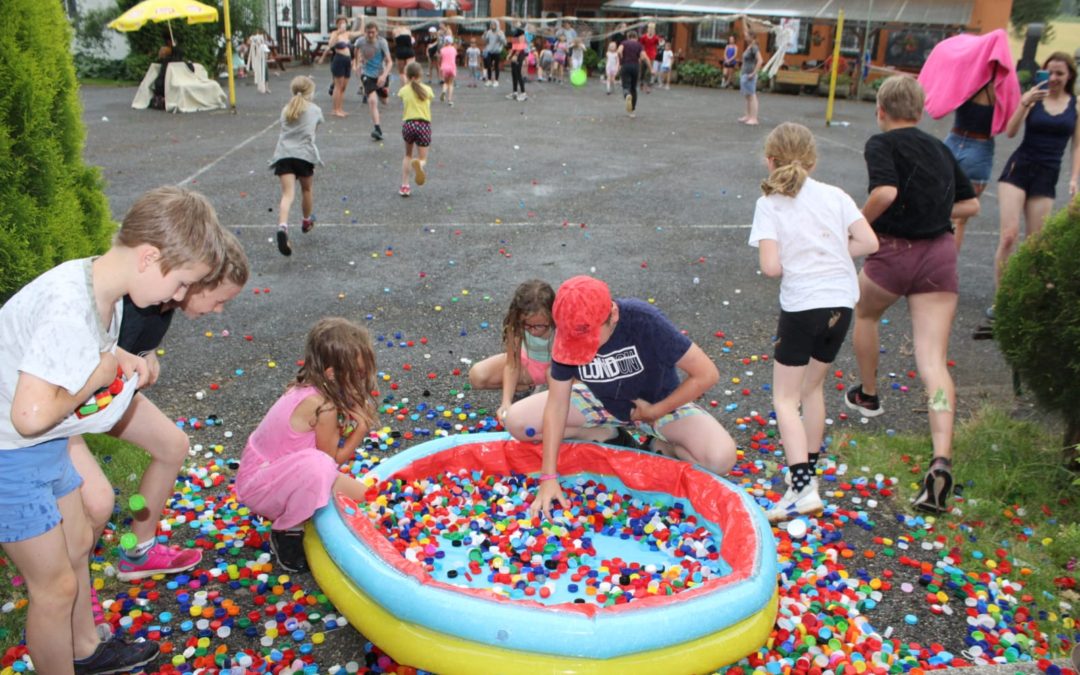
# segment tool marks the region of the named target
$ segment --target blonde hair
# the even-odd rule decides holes
[[[325,400],[318,413],[332,410],[343,416],[360,415],[358,422],[370,428],[377,420],[376,405],[371,393],[376,389],[376,362],[370,335],[366,329],[343,318],[330,317],[319,320],[310,330],[306,342],[304,362],[291,386],[313,386]],[[334,372],[332,380],[326,373],[329,368]]]
[[[292,97],[283,109],[283,115],[288,123],[296,122],[306,110],[315,93],[314,81],[310,77],[301,75],[293,78],[290,87],[291,87]]]
[[[794,198],[800,191],[816,162],[816,143],[812,132],[806,127],[797,123],[785,122],[775,128],[768,136],[765,142],[765,156],[772,160],[774,167],[768,178],[761,182],[761,189],[766,196],[776,193]]]
[[[414,61],[406,67],[405,73],[409,84],[418,100],[421,102],[427,100],[427,92],[420,81],[423,75],[423,68],[418,62]]]
[[[189,290],[189,295],[216,288],[224,283],[231,283],[240,288],[244,287],[249,279],[250,271],[247,257],[239,240],[232,232],[222,228],[221,233],[224,251],[224,261],[218,274],[204,278],[192,286]]]
[[[877,93],[877,104],[889,118],[896,120],[917,121],[921,118],[924,105],[925,96],[923,88],[915,78],[907,75],[895,75],[887,78],[882,84]]]
[[[210,267],[209,277],[218,275],[224,263],[225,253],[221,227],[213,207],[205,196],[197,192],[174,186],[162,186],[143,193],[127,212],[115,237],[114,244],[131,248],[146,244],[156,247],[160,253],[159,266],[163,275],[175,269],[202,263]]]

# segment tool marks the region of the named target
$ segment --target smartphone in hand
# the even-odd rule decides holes
[[[1040,69],[1036,71],[1034,78],[1034,82],[1035,86],[1039,86],[1049,81],[1049,71]]]

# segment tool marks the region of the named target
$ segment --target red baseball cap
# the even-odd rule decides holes
[[[552,357],[555,361],[568,365],[577,366],[589,363],[597,354],[600,344],[600,329],[612,313],[612,298],[607,284],[590,276],[580,275],[566,280],[558,289],[553,306],[552,315],[556,328]]]

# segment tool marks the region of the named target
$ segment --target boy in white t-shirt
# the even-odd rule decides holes
[[[814,136],[805,126],[785,122],[772,131],[764,144],[770,175],[762,185],[764,195],[757,202],[749,244],[759,248],[760,267],[765,276],[782,277],[780,293],[781,312],[776,335],[773,378],[774,408],[788,466],[790,488],[766,515],[772,523],[804,514],[820,513],[824,506],[818,493],[815,473],[825,428],[824,379],[845,338],[860,291],[852,258],[877,251],[877,237],[851,197],[838,188],[808,178],[817,160]]]
[[[466,51],[466,56],[467,66],[471,74],[472,80],[468,86],[472,88],[478,87],[476,83],[482,79],[481,70],[481,51],[477,46],[475,38],[472,38],[469,47]]]
[[[135,669],[153,660],[159,652],[157,642],[127,643],[118,639],[101,642],[91,612],[88,558],[93,544],[79,489],[82,480],[71,463],[66,442],[73,434],[107,432],[122,417],[148,373],[145,360],[116,348],[125,294],[141,307],[184,298],[188,287],[217,270],[222,262],[221,230],[213,209],[203,196],[170,186],[151,191],[139,199],[123,222],[111,249],[100,257],[66,261],[30,282],[0,308],[0,545],[24,577],[30,598],[25,629],[28,649],[38,672],[68,672],[93,673]],[[140,423],[137,414],[129,424]]]

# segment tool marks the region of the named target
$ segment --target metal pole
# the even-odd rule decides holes
[[[834,44],[831,69],[828,100],[826,114],[826,124],[831,125],[835,96],[835,91],[840,53],[844,20],[844,13],[841,8],[838,15],[836,31],[834,38]]]
[[[236,114],[236,107],[235,84],[233,66],[233,61],[232,38],[229,5],[229,0],[224,0],[223,4],[224,20],[224,29],[226,40],[226,62],[228,77],[229,99],[232,114]]]

